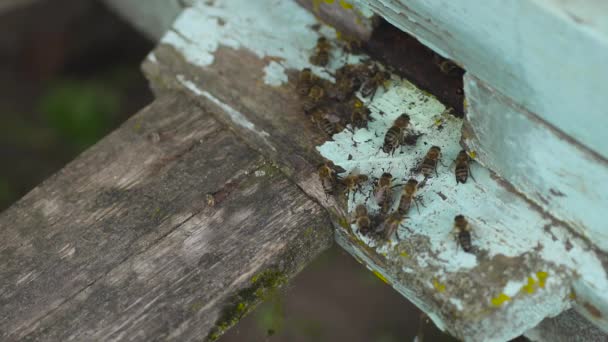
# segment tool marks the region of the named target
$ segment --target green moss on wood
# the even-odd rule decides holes
[[[272,269],[259,273],[251,278],[251,286],[239,291],[217,321],[216,326],[212,329],[207,338],[210,341],[215,341],[226,332],[225,331],[237,323],[242,317],[251,311],[259,301],[265,300],[271,297],[278,287],[286,283],[288,277],[283,273]]]

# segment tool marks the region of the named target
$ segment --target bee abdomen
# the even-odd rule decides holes
[[[315,54],[316,55],[311,56],[310,61],[312,64],[320,66],[326,66],[329,60],[329,54],[325,51],[320,51]]]
[[[392,204],[390,198],[391,197],[386,196],[380,204],[381,207],[380,210],[382,214],[383,215],[387,215],[389,211]]]
[[[426,177],[428,176],[432,173],[435,168],[436,162],[432,160],[424,160],[420,168],[421,173]]]
[[[399,205],[397,209],[400,214],[405,215],[409,210],[411,206],[412,199],[410,197],[406,196],[402,196],[400,200]]]
[[[318,123],[318,127],[325,133],[330,136],[331,136],[336,133],[336,124],[327,119],[321,119]]]
[[[459,243],[464,251],[469,253],[472,249],[471,236],[470,232],[466,231],[461,231],[463,232],[460,232],[458,237],[459,241]]]
[[[370,232],[371,228],[371,222],[369,218],[367,217],[363,217],[358,220],[358,224],[359,230],[361,234],[366,235]]]
[[[398,127],[392,126],[387,132],[385,136],[383,148],[383,151],[387,153],[391,152],[400,144],[401,140],[402,130]]]
[[[455,175],[457,183],[459,182],[462,183],[466,183],[466,180],[467,182],[469,172],[468,171],[468,167],[465,165],[457,165],[455,169]]]
[[[335,188],[335,183],[332,179],[328,178],[323,178],[322,180],[322,184],[325,194],[327,194],[328,195],[333,193]]]

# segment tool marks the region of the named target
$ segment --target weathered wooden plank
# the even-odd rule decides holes
[[[0,216],[0,309],[0,335],[3,340],[82,340],[157,339],[162,336],[188,340],[204,338],[218,324],[224,330],[235,317],[222,317],[223,310],[237,317],[248,311],[259,298],[255,294],[236,299],[243,303],[235,314],[232,300],[240,290],[253,287],[262,288],[279,285],[331,242],[331,232],[320,208],[286,180],[277,170],[194,104],[178,96],[162,97],[31,192]],[[208,194],[214,194],[215,206],[208,206]]]
[[[431,316],[435,323],[459,337],[469,340],[497,341],[512,338],[533,327],[545,317],[555,315],[571,305],[569,294],[574,280],[581,278],[599,288],[608,288],[602,264],[607,258],[589,246],[587,241],[572,234],[568,227],[525,200],[492,172],[474,163],[473,170],[476,180],[459,186],[454,183],[453,169],[448,165],[459,151],[461,119],[441,114],[445,107],[410,83],[393,75],[387,91],[380,90],[373,101],[363,100],[370,106],[374,120],[368,128],[343,132],[332,137],[336,141],[319,146],[325,139],[301,111],[301,100],[295,96],[294,71],[310,65],[307,61],[319,33],[311,28],[315,22],[311,15],[289,2],[258,1],[254,7],[246,1],[233,0],[217,5],[201,1],[183,13],[144,65],[144,70],[157,88],[177,88],[187,93],[230,125],[254,147],[273,160],[306,192],[329,209],[336,228],[336,239],[341,245]],[[315,172],[320,159],[315,149],[347,170],[358,168],[376,178],[386,168],[400,180],[413,175],[410,171],[433,144],[442,146],[445,166],[439,167],[439,175],[428,182],[421,193],[424,204],[398,230],[398,237],[403,240],[381,245],[352,232],[347,213],[352,207],[325,197]],[[380,151],[383,135],[396,117],[404,111],[410,113],[413,128],[425,134],[415,147],[408,147],[391,157]],[[475,242],[481,250],[475,255],[460,251],[451,233],[453,218],[458,212],[467,215],[475,227]],[[326,77],[340,65],[337,61],[357,59],[336,50],[327,69],[312,68],[318,75]],[[364,203],[369,200],[369,183],[353,202]],[[277,26],[282,28],[287,21],[293,22],[287,32],[272,30]],[[322,34],[333,37],[327,27],[321,27]],[[242,22],[251,23],[244,28]]]
[[[458,62],[463,68],[528,110],[556,127],[604,157],[608,159],[608,149],[604,143],[606,122],[605,109],[608,105],[608,99],[605,95],[604,86],[608,73],[605,61],[608,60],[608,25],[605,19],[608,12],[608,4],[600,0],[578,2],[554,0],[520,0],[507,2],[498,0],[480,2],[475,0],[457,1],[439,0],[354,0],[355,3],[382,16],[399,28],[411,34],[442,55]]]
[[[604,341],[608,340],[608,336],[603,331],[599,329],[580,315],[575,310],[571,309],[564,312],[558,316],[545,319],[536,327],[530,331],[526,332],[525,336],[530,340],[534,342],[577,342]]]

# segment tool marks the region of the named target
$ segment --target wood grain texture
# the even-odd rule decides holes
[[[251,277],[269,270],[288,278],[331,243],[331,231],[321,209],[256,153],[245,145],[214,119],[182,97],[172,95],[160,98],[0,215],[0,339],[4,341],[21,340],[155,340],[159,339],[200,340],[209,334],[238,291],[252,286]],[[215,194],[215,207],[207,206],[207,194]],[[255,298],[247,303],[252,308]]]

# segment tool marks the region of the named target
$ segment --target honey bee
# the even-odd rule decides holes
[[[363,84],[361,90],[361,94],[365,97],[371,96],[369,101],[372,101],[376,93],[378,88],[381,86],[386,90],[385,82],[390,79],[390,73],[383,71],[379,70],[376,68],[371,72],[371,76],[367,78],[367,79]]]
[[[389,153],[393,154],[397,147],[400,146],[403,141],[404,131],[410,123],[410,117],[404,113],[399,116],[394,122],[385,135],[384,142],[382,149],[385,153]]]
[[[354,74],[357,70],[351,65],[345,65],[336,72],[336,82],[335,86],[331,90],[331,96],[339,101],[343,101],[350,97],[356,90],[361,84],[358,77]]]
[[[364,235],[366,235],[370,232],[371,228],[371,221],[368,215],[368,213],[367,209],[364,204],[360,204],[356,207],[355,212],[355,222],[357,226],[360,233]]]
[[[304,98],[302,106],[305,112],[307,113],[320,105],[323,101],[325,97],[325,91],[323,87],[319,85],[312,85],[309,90],[307,96]]]
[[[470,158],[465,150],[461,150],[457,156],[455,160],[455,176],[457,184],[461,183],[465,184],[469,176],[474,180],[473,176],[470,170]]]
[[[360,174],[354,170],[347,176],[341,179],[341,182],[344,187],[344,193],[347,194],[352,191],[360,191],[362,184],[368,180],[368,176]]]
[[[328,196],[334,192],[336,184],[335,173],[334,169],[332,168],[330,163],[325,163],[319,167],[318,172],[319,177],[326,196]]]
[[[351,113],[351,119],[350,121],[353,127],[358,128],[367,128],[367,125],[370,120],[370,111],[359,99],[355,98],[352,102]]]
[[[454,219],[454,230],[456,237],[457,242],[462,248],[466,252],[472,252],[471,234],[471,230],[470,226],[468,222],[463,215],[457,215]]]
[[[313,74],[310,68],[306,68],[300,71],[298,81],[296,85],[296,91],[300,96],[304,97],[308,95],[311,88],[318,79],[316,75]]]
[[[441,157],[441,151],[440,147],[436,146],[432,146],[429,150],[419,166],[418,171],[422,173],[426,180],[433,171],[435,172],[436,176],[438,176],[437,169],[437,164]]]
[[[400,214],[405,215],[407,214],[413,201],[416,205],[418,210],[418,205],[415,196],[417,190],[418,182],[415,178],[410,178],[406,183],[403,190],[402,196],[401,196],[397,210]]]
[[[331,48],[331,45],[328,40],[324,37],[320,37],[317,41],[314,53],[311,55],[309,60],[312,64],[320,66],[326,66],[329,61],[329,52]]]
[[[451,74],[454,71],[458,69],[458,66],[452,61],[448,59],[446,59],[439,63],[438,65],[442,73],[446,74],[447,75]]]
[[[331,113],[328,108],[322,107],[315,110],[311,116],[311,121],[316,124],[318,128],[331,137],[333,135],[343,130],[344,126],[342,125],[340,117],[336,115]]]
[[[453,62],[452,60],[444,58],[438,55],[434,55],[433,60],[434,64],[437,65],[440,70],[443,74],[449,75],[451,74],[458,69],[459,69],[458,65]]]
[[[406,217],[397,211],[395,211],[388,216],[376,229],[376,233],[382,234],[383,238],[388,241],[397,230],[399,226]]]
[[[393,178],[391,174],[385,171],[381,176],[374,188],[373,193],[376,202],[380,207],[380,211],[382,216],[386,215],[390,209],[392,205],[392,192],[391,194],[392,186],[392,180]]]

